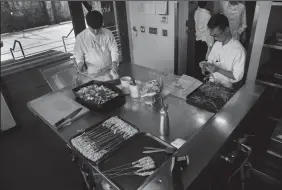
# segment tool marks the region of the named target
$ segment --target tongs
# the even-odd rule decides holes
[[[144,147],[145,150],[141,153],[147,154],[150,153],[165,152],[169,154],[173,154],[175,151],[175,149],[170,147],[164,148],[166,149],[162,148],[147,147]]]

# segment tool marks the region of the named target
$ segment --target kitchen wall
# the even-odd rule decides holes
[[[175,31],[175,12],[174,7],[177,2],[171,1],[168,2],[168,15],[166,15],[168,22],[163,24],[161,21],[163,15],[147,14],[139,11],[141,1],[127,1],[127,9],[129,24],[128,22],[129,30],[129,36],[131,36],[131,49],[130,47],[132,57],[131,59],[133,63],[157,70],[162,72],[173,73],[174,69],[174,65]],[[157,34],[149,34],[149,27],[157,28]],[[140,31],[140,26],[145,26],[145,31],[144,33]],[[163,36],[162,33],[163,29],[167,30],[167,36]],[[134,27],[135,26],[138,31],[137,33],[133,32],[132,28]]]

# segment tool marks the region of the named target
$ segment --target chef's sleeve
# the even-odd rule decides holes
[[[114,36],[110,31],[109,36],[109,42],[108,46],[111,53],[112,62],[119,62],[119,55],[118,46]]]
[[[246,9],[244,4],[242,4],[242,10],[241,21],[242,25],[241,26],[238,30],[239,35],[240,34],[244,32],[247,27],[246,16]]]
[[[75,41],[74,50],[74,55],[77,63],[82,62],[83,62],[83,55],[84,53],[82,49],[82,40],[80,36],[77,36]]]
[[[244,51],[240,49],[239,51],[239,48],[234,58],[233,65],[233,70],[232,70],[234,78],[236,79],[234,80],[233,81],[233,82],[237,82],[241,80],[243,78],[245,67],[246,55],[245,51]]]

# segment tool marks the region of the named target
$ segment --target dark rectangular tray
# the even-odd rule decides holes
[[[202,93],[200,89],[204,84],[203,84],[200,86],[188,95],[187,94],[186,101],[189,104],[214,113],[218,112],[225,104],[226,102],[220,98],[215,98],[209,97],[208,98],[203,91]],[[194,96],[206,97],[209,99],[211,99],[213,101],[217,108],[214,107],[214,106],[203,104],[197,103],[192,100],[194,99],[190,99]],[[229,99],[234,95],[234,91],[231,90],[232,94]]]
[[[131,175],[121,176],[113,178],[108,178],[108,180],[115,184],[119,188],[123,190],[131,190],[142,189],[146,184],[152,180],[157,171],[165,161],[171,158],[172,154],[164,153],[166,152],[161,152],[149,154],[143,154],[144,147],[148,147],[165,148],[167,147],[174,148],[173,146],[160,139],[153,135],[149,133],[138,133],[131,138],[124,142],[122,146],[118,149],[109,157],[98,164],[99,169],[102,173],[107,170],[113,168],[135,161],[146,156],[151,156],[155,162],[156,166],[155,172],[149,176],[141,176]]]
[[[107,120],[111,118],[111,117],[115,117],[116,116],[111,116],[107,118],[96,124],[77,134],[70,139],[70,143],[69,143],[74,151],[81,157],[87,160],[89,160],[87,161],[93,165],[97,165],[98,164],[105,159],[106,159],[114,153],[116,149],[117,149],[122,146],[125,141],[122,143],[120,145],[110,152],[105,154],[105,155],[96,162],[94,162],[91,160],[87,158],[74,147],[71,142],[72,139],[77,137],[78,136],[79,136],[84,133],[89,131],[99,126]],[[130,125],[139,131],[139,129],[137,127],[130,123],[126,121],[122,118],[118,116],[117,117]],[[138,133],[128,139],[126,140],[128,140],[138,134]]]
[[[112,84],[110,84],[107,82],[95,81],[93,80],[88,82],[73,89],[72,90],[76,98],[75,99],[77,102],[91,110],[102,111],[109,111],[120,107],[126,103],[124,102],[126,102],[124,93],[118,88]],[[118,96],[108,101],[103,104],[95,104],[84,100],[78,96],[76,92],[80,90],[81,88],[89,86],[94,84],[99,85],[97,86],[103,85],[110,89],[119,94]]]

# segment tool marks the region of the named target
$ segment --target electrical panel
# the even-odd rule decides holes
[[[144,33],[145,31],[145,27],[144,26],[140,26],[140,31]]]
[[[163,29],[162,32],[163,37],[164,36],[168,36],[168,34],[167,30]]]
[[[157,34],[157,28],[149,27],[149,33],[152,34]]]

